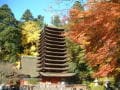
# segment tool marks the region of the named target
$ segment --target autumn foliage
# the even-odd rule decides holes
[[[31,20],[24,22],[21,27],[22,29],[22,45],[24,48],[23,55],[28,55],[37,56],[37,45],[39,38],[40,29],[38,23],[34,21],[29,21]]]
[[[68,35],[74,42],[78,43],[84,48],[86,52],[86,56],[87,62],[95,71],[94,76],[98,77],[102,77],[111,75],[115,75],[119,72],[117,70],[119,69],[120,65],[120,43],[120,3],[106,2],[98,2],[100,3],[95,3],[86,8],[88,10],[82,11],[75,9],[71,9],[70,12],[69,20],[70,20],[69,26],[70,30],[69,29]]]

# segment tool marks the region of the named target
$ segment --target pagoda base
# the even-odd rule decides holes
[[[42,76],[42,82],[46,82],[55,83],[57,84],[58,83],[61,81],[61,77],[46,77]]]

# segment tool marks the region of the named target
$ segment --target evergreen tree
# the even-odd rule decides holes
[[[82,10],[83,10],[83,8],[80,2],[79,1],[75,1],[75,2],[72,7],[73,9]]]
[[[28,9],[27,9],[22,16],[22,18],[21,19],[26,21],[31,20],[35,19],[34,18],[32,15],[31,11]]]
[[[56,26],[58,27],[62,25],[61,22],[60,17],[58,15],[54,15],[52,18],[51,23]]]
[[[43,27],[44,23],[44,16],[40,15],[38,15],[38,17],[33,20],[36,21],[40,27],[41,29]]]
[[[4,4],[6,5],[1,6],[0,9],[0,60],[8,61],[12,62],[17,60],[20,58],[18,58],[20,53],[21,39],[20,41],[21,35],[21,33],[19,28],[18,27],[18,23],[15,18],[12,12],[8,6],[9,5]]]
[[[69,71],[72,72],[76,73],[75,79],[77,80],[71,80],[75,82],[73,83],[83,83],[81,82],[85,79],[87,79],[87,81],[90,81],[91,78],[89,77],[91,70],[91,68],[89,68],[85,61],[84,55],[85,57],[84,50],[80,47],[81,46],[77,44],[72,42],[68,39],[66,39],[68,50],[68,54],[69,64],[70,68]]]

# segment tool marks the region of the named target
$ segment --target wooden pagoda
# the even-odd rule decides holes
[[[68,73],[68,69],[67,58],[66,60],[67,56],[65,39],[64,33],[64,29],[60,29],[51,27],[45,26],[41,33],[39,41],[39,55],[38,59],[39,61],[38,65],[40,76],[42,77],[42,81],[49,81],[55,83],[59,82],[62,78],[67,77],[73,76],[75,74],[73,73]]]

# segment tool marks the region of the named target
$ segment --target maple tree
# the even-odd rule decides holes
[[[87,62],[95,71],[94,76],[97,77],[102,77],[111,75],[115,75],[119,72],[120,62],[120,22],[120,3],[115,0],[112,0],[108,2],[99,2],[92,4],[86,5],[88,6],[85,11],[81,11],[76,9],[72,9],[70,10],[69,21],[69,31],[67,34],[73,41],[80,44],[85,50]]]

